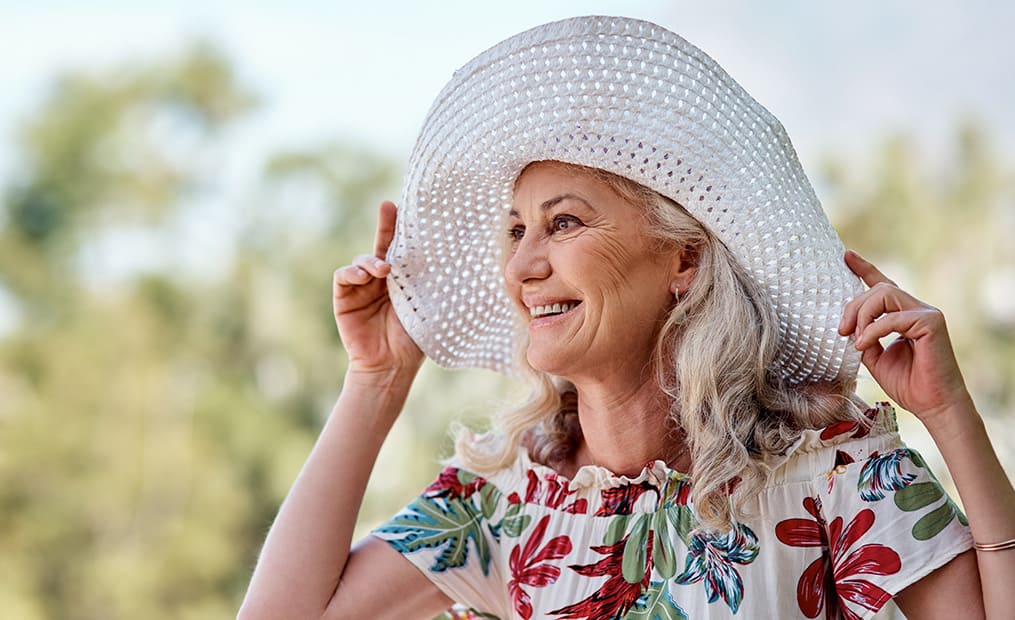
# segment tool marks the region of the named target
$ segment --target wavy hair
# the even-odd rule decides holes
[[[620,197],[644,211],[647,234],[664,248],[688,248],[698,265],[692,286],[672,309],[658,337],[652,361],[659,388],[669,396],[668,431],[679,429],[690,453],[692,478],[691,503],[701,528],[724,531],[755,514],[752,503],[768,478],[764,458],[784,453],[804,429],[820,428],[839,421],[860,419],[865,406],[854,394],[855,378],[809,385],[790,385],[782,381],[774,365],[779,349],[778,319],[761,289],[721,241],[675,202],[642,185],[606,171],[569,164],[565,167],[608,185]],[[521,337],[516,355],[518,367],[532,388],[527,401],[498,415],[496,433],[479,436],[459,431],[455,449],[464,465],[482,474],[509,466],[523,444],[534,461],[555,467],[567,462],[582,442],[576,388],[565,380],[534,370],[525,359],[526,336]]]

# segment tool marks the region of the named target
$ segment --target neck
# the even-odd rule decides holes
[[[651,370],[647,368],[635,378],[621,379],[615,375],[609,380],[574,382],[578,395],[578,409],[583,438],[573,462],[575,470],[583,465],[592,464],[604,467],[616,474],[632,476],[639,474],[646,464],[661,459],[680,471],[687,471],[689,460],[682,434],[676,431],[668,419],[670,399],[659,386]]]

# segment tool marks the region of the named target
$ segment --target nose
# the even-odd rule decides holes
[[[528,233],[509,250],[509,254],[505,267],[505,278],[510,285],[520,285],[527,281],[535,279],[546,279],[552,271],[547,251],[546,243],[536,234]]]

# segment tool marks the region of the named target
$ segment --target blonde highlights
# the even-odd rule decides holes
[[[725,246],[677,203],[631,180],[597,169],[567,166],[604,184],[645,214],[647,232],[663,247],[685,249],[698,263],[693,283],[671,312],[658,337],[652,362],[660,389],[669,396],[668,428],[680,430],[691,456],[693,480],[691,500],[701,528],[725,531],[735,521],[753,516],[752,504],[768,478],[763,458],[783,453],[806,428],[820,428],[838,421],[858,419],[864,406],[853,394],[856,379],[804,386],[784,384],[773,366],[779,350],[779,324],[765,294]],[[456,443],[457,454],[466,466],[482,474],[511,465],[520,445],[525,445],[534,461],[557,467],[574,455],[582,440],[575,389],[570,383],[534,370],[526,361],[524,336],[516,353],[517,364],[532,387],[528,401],[499,415],[498,434],[478,440],[468,433],[459,433]]]

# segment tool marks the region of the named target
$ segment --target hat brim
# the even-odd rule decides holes
[[[388,281],[393,305],[408,333],[431,359],[445,367],[481,367],[512,374],[517,333],[516,314],[504,290],[499,254],[502,218],[511,205],[513,184],[521,170],[532,161],[553,160],[602,169],[638,182],[679,203],[721,240],[766,292],[780,323],[779,375],[790,384],[837,380],[857,373],[860,354],[836,331],[844,304],[863,289],[843,261],[844,248],[821,207],[781,123],[707,55],[677,35],[651,23],[626,18],[591,16],[552,23],[521,33],[489,49],[457,71],[433,103],[410,158],[404,184],[396,233],[387,258],[393,266]]]

